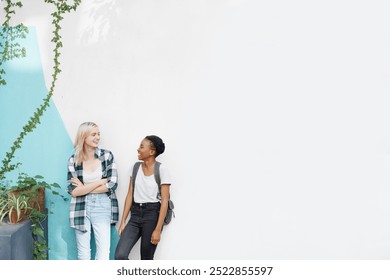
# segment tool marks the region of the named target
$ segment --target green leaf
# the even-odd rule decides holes
[[[38,236],[43,237],[44,237],[44,231],[40,228],[36,228],[33,233]]]

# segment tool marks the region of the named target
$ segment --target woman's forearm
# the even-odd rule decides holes
[[[161,188],[161,203],[159,216],[158,221],[155,229],[161,231],[163,226],[164,221],[167,211],[168,207],[169,195],[169,185],[162,185]]]
[[[168,200],[161,200],[161,203],[159,216],[157,224],[155,229],[160,231],[161,233],[163,225],[165,217],[167,212],[168,206]]]
[[[107,184],[103,184],[99,186],[89,193],[104,193],[108,192]]]
[[[88,184],[81,184],[81,182],[77,180],[78,182],[78,183],[75,189],[71,193],[73,197],[81,196],[90,193],[100,186],[107,183],[107,179],[102,179],[95,182]]]
[[[132,204],[132,195],[127,195],[125,201],[124,207],[121,220],[121,223],[125,224],[128,216],[129,215]]]

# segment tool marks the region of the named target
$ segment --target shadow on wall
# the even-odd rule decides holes
[[[120,12],[118,8],[115,0],[104,0],[98,2],[90,1],[85,3],[83,9],[84,12],[81,18],[81,25],[83,26],[83,30],[81,40],[81,44],[86,44],[106,41],[110,37],[115,36],[118,29],[112,27],[116,25],[115,22],[119,20]]]

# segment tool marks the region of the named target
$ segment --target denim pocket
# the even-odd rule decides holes
[[[153,221],[157,221],[159,216],[159,207],[158,209],[154,208],[148,208],[150,209],[145,209],[144,214],[143,216],[144,220]]]

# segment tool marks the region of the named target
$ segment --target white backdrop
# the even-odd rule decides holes
[[[390,189],[390,133],[389,126],[390,22],[388,1],[325,1],[165,0],[84,0],[77,12],[66,15],[63,25],[62,71],[54,100],[72,140],[80,122],[94,121],[99,124],[102,135],[102,147],[113,150],[119,167],[120,181],[118,195],[122,206],[127,189],[130,164],[136,160],[136,150],[141,139],[148,134],[158,134],[166,143],[166,153],[159,159],[170,167],[173,176],[172,197],[176,204],[176,219],[164,230],[163,239],[156,253],[156,259],[390,259]],[[37,28],[43,64],[48,84],[51,76],[51,30],[48,6],[36,0],[24,5],[17,18]],[[138,258],[138,248],[132,256]]]

